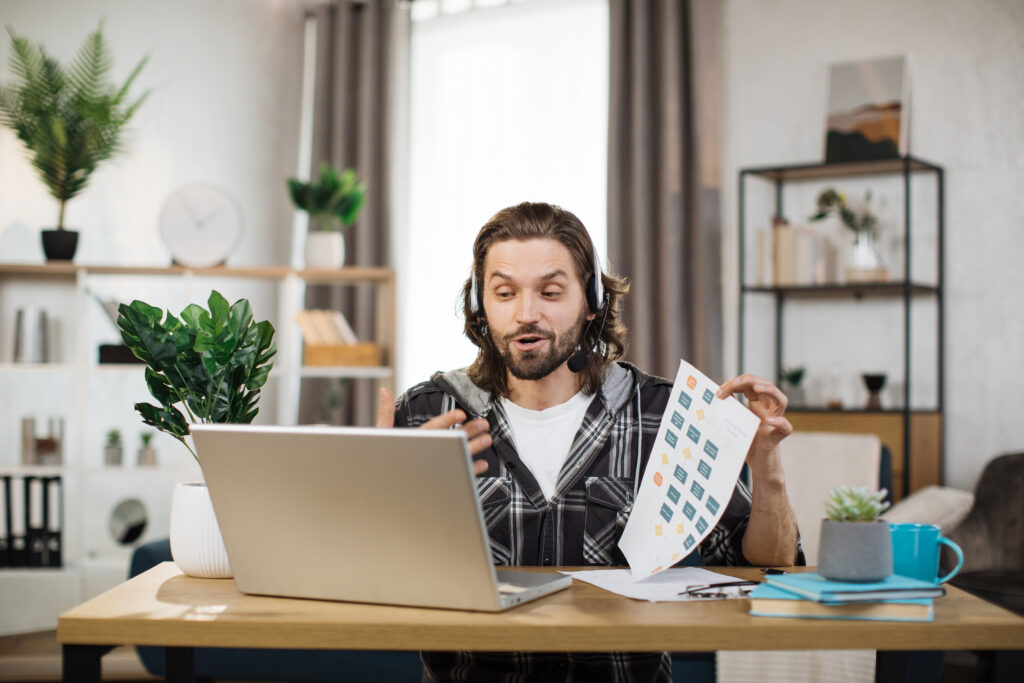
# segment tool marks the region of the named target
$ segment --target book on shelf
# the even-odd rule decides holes
[[[927,598],[915,599],[884,600],[875,602],[851,602],[835,604],[825,604],[811,600],[768,584],[759,584],[749,595],[751,601],[750,614],[755,616],[858,620],[911,621],[932,621],[934,617],[932,600]]]
[[[880,581],[868,582],[843,582],[829,580],[816,573],[790,573],[792,574],[766,576],[765,581],[774,587],[823,604],[838,604],[858,602],[875,602],[883,600],[898,600],[930,598],[940,597],[946,593],[943,586],[913,578],[894,575]]]

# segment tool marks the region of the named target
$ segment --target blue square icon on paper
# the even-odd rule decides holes
[[[665,439],[668,444],[673,448],[676,446],[678,439],[675,433],[670,430],[667,430]]]
[[[708,524],[702,516],[696,523],[696,527],[699,533],[703,534],[708,527]]]
[[[678,503],[681,496],[680,492],[673,486],[669,486],[667,493],[668,498],[674,503]]]
[[[711,404],[714,397],[714,393],[710,389],[706,389],[703,395],[703,399],[707,404]]]
[[[698,464],[698,472],[707,479],[709,478],[712,470],[711,466],[707,462],[703,460]]]
[[[683,513],[687,518],[691,520],[694,518],[696,511],[695,507],[689,502],[686,502],[683,509]]]
[[[674,477],[681,483],[685,484],[687,477],[687,473],[681,466],[677,465],[674,471]]]
[[[685,409],[689,409],[692,401],[692,398],[685,392],[681,392],[678,400],[680,405],[682,405]]]
[[[701,434],[692,424],[687,430],[687,437],[695,444],[699,442]]]
[[[682,428],[684,423],[684,419],[682,415],[675,411],[674,410],[671,418],[671,422],[674,426],[678,428]]]
[[[690,534],[684,542],[684,548],[688,550],[694,546],[695,542],[694,537]]]
[[[719,503],[717,501],[713,496],[709,496],[706,505],[708,509],[713,515],[717,514],[720,507]]]
[[[666,522],[670,522],[673,515],[673,511],[671,507],[666,504],[663,504],[660,511],[661,516],[665,519]]]
[[[705,442],[704,451],[707,455],[713,459],[716,459],[718,451],[718,447],[712,442],[709,440]]]
[[[703,496],[705,491],[701,485],[697,481],[693,481],[691,488],[691,492],[697,500],[701,500]]]

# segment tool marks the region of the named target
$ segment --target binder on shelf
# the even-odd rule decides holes
[[[62,480],[60,476],[55,476],[47,479],[44,494],[46,537],[46,567],[62,567],[62,543],[63,511]]]
[[[46,545],[44,517],[44,480],[40,477],[27,475],[24,479],[25,491],[27,528],[26,532],[27,546],[27,567],[44,567]]]
[[[28,553],[26,531],[27,504],[26,495],[26,486],[23,475],[10,475],[8,493],[10,515],[9,519],[11,532],[9,554],[10,560],[9,567],[27,567]]]
[[[11,540],[9,494],[10,478],[8,475],[0,475],[0,568],[10,566],[10,538]]]

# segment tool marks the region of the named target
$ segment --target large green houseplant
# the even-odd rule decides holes
[[[287,185],[293,205],[309,214],[310,228],[305,250],[307,268],[340,268],[344,262],[344,239],[339,230],[354,224],[365,201],[366,188],[353,169],[340,170],[329,163],[325,162],[320,166],[318,179],[307,183],[294,178],[288,178]]]
[[[270,361],[276,353],[273,325],[266,321],[255,323],[250,303],[242,298],[231,306],[219,292],[213,291],[208,300],[208,310],[197,304],[187,306],[178,317],[138,300],[119,306],[118,326],[125,342],[135,355],[146,364],[145,377],[150,392],[159,404],[136,403],[135,407],[145,423],[178,439],[199,460],[187,438],[190,423],[250,423],[258,413],[257,403],[273,365]],[[177,484],[172,501],[170,520],[170,538],[172,557],[185,574],[206,578],[230,578],[232,572],[207,489],[202,481]]]
[[[124,151],[124,135],[127,124],[147,96],[148,92],[129,102],[128,91],[148,59],[142,59],[119,88],[108,80],[112,65],[111,52],[103,36],[103,23],[86,39],[69,65],[65,68],[39,44],[34,44],[7,26],[11,40],[10,69],[14,79],[0,86],[0,124],[11,128],[24,145],[39,176],[59,205],[56,230],[43,230],[43,245],[48,259],[71,260],[77,245],[77,232],[65,229],[66,203],[81,192],[100,163]]]
[[[186,439],[189,423],[251,423],[258,412],[257,403],[273,365],[270,361],[277,352],[273,326],[267,320],[255,324],[250,303],[244,298],[229,306],[227,300],[216,290],[208,298],[209,311],[196,303],[187,306],[178,317],[138,300],[119,306],[118,327],[126,344],[136,356],[146,364],[145,377],[150,393],[160,404],[136,403],[135,407],[146,423],[178,439],[197,457]]]

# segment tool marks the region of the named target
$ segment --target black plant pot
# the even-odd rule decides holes
[[[69,261],[73,259],[77,247],[78,235],[78,231],[60,230],[42,230],[42,245],[45,256],[48,261]]]

